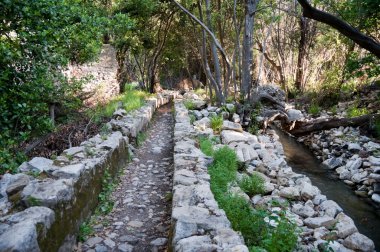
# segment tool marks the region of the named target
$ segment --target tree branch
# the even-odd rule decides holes
[[[362,47],[375,55],[380,59],[380,44],[370,37],[362,33],[344,21],[338,18],[333,15],[323,11],[317,9],[311,6],[308,0],[297,0],[300,5],[302,6],[303,10],[303,16],[326,24],[334,28],[340,32],[340,33],[349,38]]]

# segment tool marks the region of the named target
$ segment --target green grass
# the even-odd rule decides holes
[[[207,94],[206,93],[206,89],[202,88],[198,88],[193,92],[196,94],[200,96],[201,95]]]
[[[198,139],[201,151],[208,156],[212,156],[214,152],[213,148],[213,144],[210,139],[209,139],[205,137],[199,137],[199,139]]]
[[[214,132],[220,132],[222,128],[223,124],[223,117],[221,116],[215,116],[211,117],[211,128],[212,128]]]
[[[314,103],[312,103],[309,108],[308,111],[308,113],[312,115],[312,116],[316,116],[319,115],[319,114],[321,110],[321,109],[318,104]]]
[[[347,116],[350,118],[356,117],[369,114],[369,112],[367,108],[357,108],[356,105],[352,105],[354,106],[350,106],[347,110]]]
[[[296,226],[285,217],[284,212],[279,213],[277,217],[270,216],[270,213],[264,210],[254,209],[248,201],[241,197],[231,195],[228,191],[228,184],[236,180],[236,174],[238,167],[236,153],[226,146],[217,150],[213,153],[214,161],[208,169],[211,179],[211,189],[220,208],[224,210],[231,223],[233,229],[240,232],[243,236],[246,244],[251,252],[256,251],[261,251],[265,249],[270,252],[291,251],[295,248],[297,240]],[[252,184],[255,184],[253,191],[257,192],[261,190],[260,179],[255,177],[251,181],[247,182],[249,190],[252,190]],[[264,217],[277,218],[278,227],[273,227],[264,221]],[[201,147],[202,151],[206,150],[206,152],[210,150],[209,139],[205,147]]]
[[[118,107],[121,105],[121,108],[128,112],[139,108],[144,105],[145,101],[150,95],[146,92],[138,90],[133,89],[131,86],[127,86],[126,91],[122,94],[109,101],[107,104],[98,104],[95,108],[88,111],[89,117],[93,118],[93,121],[99,123],[105,118],[110,118]]]
[[[190,110],[194,110],[195,109],[195,105],[193,101],[191,100],[185,100],[183,103],[186,108],[186,109]]]
[[[251,197],[257,194],[263,194],[264,192],[264,179],[258,175],[257,174],[253,174],[253,175],[249,177],[245,177],[240,181],[239,185],[243,191]]]
[[[80,226],[80,228],[78,236],[79,241],[83,242],[87,240],[86,239],[94,233],[94,230],[92,226],[89,222],[83,222]]]
[[[147,134],[143,132],[139,132],[137,135],[136,142],[137,146],[141,146],[143,144],[147,137]]]

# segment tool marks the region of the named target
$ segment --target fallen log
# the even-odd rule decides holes
[[[297,137],[306,135],[317,131],[328,130],[333,128],[337,128],[341,126],[346,127],[350,126],[352,127],[356,127],[365,125],[369,125],[370,121],[374,122],[376,119],[380,119],[380,114],[368,114],[370,115],[365,115],[357,117],[351,118],[331,118],[317,119],[310,121],[296,121],[291,125],[283,121],[282,122],[282,128],[289,133]]]

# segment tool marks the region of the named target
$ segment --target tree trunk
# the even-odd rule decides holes
[[[342,34],[353,41],[358,44],[363,48],[369,51],[375,55],[380,59],[380,44],[370,37],[362,33],[344,21],[338,18],[333,15],[323,11],[321,11],[313,7],[309,4],[308,0],[297,0],[303,8],[303,16],[329,25],[337,30]]]
[[[242,64],[242,88],[241,92],[244,99],[249,98],[249,93],[252,80],[251,73],[253,53],[252,49],[253,41],[253,37],[254,19],[257,6],[259,0],[245,0],[245,13],[244,34],[243,41]]]
[[[300,38],[298,50],[298,56],[296,74],[295,85],[296,89],[298,92],[302,92],[304,90],[303,79],[304,72],[303,71],[304,62],[306,51],[306,40],[307,26],[307,22],[306,18],[302,17],[299,18],[300,30]]]
[[[287,126],[283,127],[287,132],[297,137],[306,135],[316,131],[327,130],[334,128],[337,128],[341,126],[346,127],[350,126],[355,127],[367,124],[372,120],[380,118],[380,114],[376,114],[372,115],[365,115],[353,118],[336,118],[318,119],[306,122],[300,121],[296,121],[292,127]]]
[[[215,79],[217,85],[219,90],[222,90],[221,79],[221,73],[220,64],[218,56],[217,49],[214,42],[211,39],[210,43],[211,51],[214,65]],[[211,19],[210,0],[206,0],[206,13],[207,25],[210,31],[213,32]]]

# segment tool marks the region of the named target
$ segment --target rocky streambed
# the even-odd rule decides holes
[[[234,115],[235,108],[230,104],[224,110],[210,106],[206,107],[201,101],[196,101],[198,109],[189,112],[196,119],[193,124],[199,135],[214,136],[211,126],[210,116],[221,115],[228,120],[224,120],[220,135],[222,143],[235,150],[240,161],[247,164],[246,170],[237,174],[237,178],[257,174],[265,180],[265,193],[251,198],[247,195],[237,186],[232,186],[230,191],[245,198],[252,203],[252,208],[266,208],[275,215],[281,210],[286,211],[287,218],[293,221],[300,228],[297,251],[309,251],[322,250],[329,247],[335,251],[375,251],[374,242],[359,232],[354,222],[335,201],[329,199],[321,193],[320,189],[313,185],[311,181],[306,175],[294,172],[286,162],[284,150],[275,131],[269,129],[265,135],[253,135],[244,131],[238,121],[238,116]],[[275,225],[277,223],[269,223]]]

